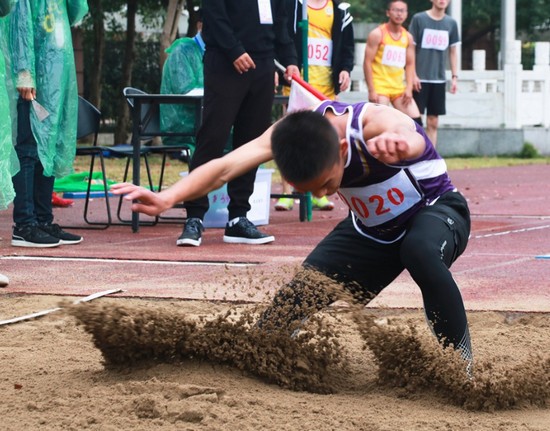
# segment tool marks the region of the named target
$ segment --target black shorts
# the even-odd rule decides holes
[[[446,83],[430,83],[422,82],[420,92],[413,91],[413,95],[414,99],[419,109],[421,114],[424,114],[426,110],[428,115],[438,116],[446,114]]]
[[[374,297],[405,269],[402,259],[403,246],[409,236],[422,239],[433,244],[432,249],[438,250],[442,242],[448,242],[449,251],[444,260],[448,268],[466,248],[470,231],[470,216],[466,199],[458,192],[447,192],[438,199],[435,204],[423,208],[409,221],[405,237],[391,244],[383,244],[365,237],[356,231],[350,216],[338,224],[317,246],[304,261],[305,266],[314,268],[354,290],[352,285],[357,285]]]

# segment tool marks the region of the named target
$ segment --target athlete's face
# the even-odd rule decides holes
[[[407,18],[408,14],[408,8],[405,2],[398,1],[392,3],[390,7],[391,8],[387,10],[386,14],[392,24],[398,25],[402,25]]]
[[[450,0],[431,0],[433,7],[440,10],[445,10],[448,6],[450,4]]]
[[[333,166],[328,168],[315,178],[311,180],[292,184],[295,189],[299,192],[311,192],[314,196],[319,198],[336,193],[340,186],[342,179],[345,165],[347,158],[348,145],[345,139],[340,140],[340,156],[337,162]]]

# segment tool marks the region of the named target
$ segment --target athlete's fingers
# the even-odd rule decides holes
[[[151,216],[155,216],[161,213],[161,211],[155,206],[144,204],[140,202],[136,202],[131,205],[131,208],[133,212],[137,212],[145,214]]]
[[[406,140],[399,134],[386,132],[367,141],[367,147],[372,156],[385,163],[393,163],[400,160],[406,156],[409,146]]]
[[[131,183],[126,182],[124,183],[120,183],[114,184],[110,186],[110,191],[117,195],[126,194],[138,188],[139,187]]]

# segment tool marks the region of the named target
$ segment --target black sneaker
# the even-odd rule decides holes
[[[176,242],[177,246],[200,246],[202,233],[204,230],[203,224],[201,219],[193,217],[194,218],[187,218],[184,229],[182,233]]]
[[[238,217],[228,222],[226,226],[223,241],[227,243],[259,244],[263,244],[275,241],[274,236],[267,235],[259,231],[254,224],[245,217]]]
[[[83,241],[83,237],[78,235],[73,234],[63,231],[58,224],[40,224],[39,227],[40,229],[51,236],[60,240],[60,244],[65,245],[77,244]]]
[[[50,235],[36,225],[25,225],[20,227],[14,226],[13,229],[12,240],[11,242],[12,246],[23,247],[34,247],[41,248],[56,247],[62,244],[61,243],[60,239]]]

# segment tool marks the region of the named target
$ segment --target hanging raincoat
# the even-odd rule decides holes
[[[6,209],[13,200],[15,194],[13,189],[12,176],[17,173],[19,165],[18,159],[13,147],[12,134],[12,116],[10,112],[10,101],[7,90],[6,71],[6,66],[5,61],[8,57],[7,34],[8,22],[9,18],[5,17],[10,11],[13,5],[14,1],[10,0],[0,0],[0,51],[3,53],[0,56],[0,210]]]
[[[200,34],[192,38],[184,38],[176,39],[170,47],[165,50],[168,55],[162,71],[161,94],[186,94],[192,90],[203,89],[203,65],[204,43]],[[190,133],[194,130],[195,116],[195,109],[190,107],[177,104],[160,104],[160,120],[162,130],[168,132]],[[168,145],[194,142],[181,137],[163,137],[163,144]]]
[[[17,87],[32,87],[36,89],[36,101],[49,113],[45,119],[37,108],[31,109],[31,123],[32,131],[37,143],[39,157],[44,169],[44,176],[62,177],[72,172],[76,146],[76,136],[78,109],[78,94],[73,47],[70,27],[80,22],[88,11],[86,0],[19,0],[10,16],[10,47],[13,77]]]

